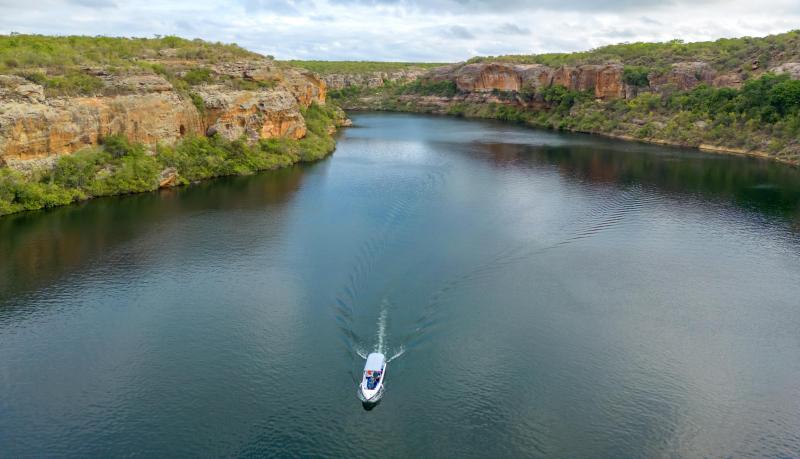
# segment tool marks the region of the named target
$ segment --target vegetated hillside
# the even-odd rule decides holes
[[[410,82],[390,82],[377,87],[350,85],[330,92],[330,96],[347,108],[420,111],[455,115],[497,118],[551,128],[600,134],[723,151],[755,154],[795,164],[800,162],[800,32],[789,33],[763,38],[728,39],[705,43],[622,44],[580,53],[533,56],[511,56],[475,59],[469,62],[434,68]]]
[[[0,36],[0,74],[21,76],[43,87],[48,96],[107,95],[119,92],[121,88],[104,84],[104,77],[138,74],[155,74],[163,76],[177,89],[185,89],[194,85],[213,82],[222,82],[235,88],[254,89],[259,85],[244,82],[235,75],[220,75],[208,70],[211,66],[231,62],[253,60],[265,60],[264,56],[244,49],[235,44],[210,43],[198,39],[192,40],[171,36],[156,38],[97,37],[75,36],[51,36],[13,34]],[[272,60],[276,67],[289,67]]]
[[[360,61],[334,61],[312,60],[290,60],[285,62],[295,67],[302,68],[315,72],[323,76],[330,74],[351,74],[381,72],[389,73],[393,72],[432,68],[444,65],[440,63],[420,63],[398,62]]]
[[[443,64],[420,63],[382,62],[349,61],[287,61],[292,65],[319,73],[329,89],[334,91],[352,87],[366,87],[371,88],[380,87],[388,83],[409,83],[415,81],[429,69],[441,66]]]
[[[679,39],[662,43],[648,43],[642,42],[611,45],[584,52],[529,55],[517,55],[478,57],[471,59],[469,63],[488,62],[500,62],[524,64],[541,64],[550,66],[616,63],[635,66],[642,66],[655,69],[666,68],[675,63],[695,61],[708,63],[719,71],[734,71],[741,70],[747,72],[760,68],[767,68],[787,62],[800,62],[800,29],[786,33],[761,37],[725,38],[714,41],[686,43]]]
[[[322,158],[334,149],[334,129],[345,122],[343,111],[334,105],[325,105],[326,85],[314,74],[231,45],[168,37],[150,39],[98,37],[15,35],[0,35],[0,214],[55,206],[93,197],[152,190],[223,175],[244,174]]]

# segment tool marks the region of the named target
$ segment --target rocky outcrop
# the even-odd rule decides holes
[[[597,69],[595,84],[595,97],[603,99],[607,99],[624,98],[627,93],[624,81],[624,70],[622,65],[614,64],[602,66]]]
[[[235,139],[243,136],[251,140],[265,138],[284,137],[298,140],[306,135],[306,125],[294,96],[286,89],[269,89],[254,91],[231,91],[221,86],[203,86],[194,92],[204,100],[205,107],[204,126],[206,135],[218,134],[229,139]]]
[[[648,76],[651,88],[658,92],[673,90],[683,91],[692,89],[697,86],[703,83],[713,85],[715,79],[717,74],[709,64],[702,62],[685,62],[673,64],[671,68],[668,72],[662,74],[652,73]]]
[[[323,104],[326,96],[326,84],[311,72],[282,67],[267,58],[261,61],[223,63],[210,68],[219,75],[262,83],[252,90],[239,90],[220,84],[194,86],[191,90],[195,100],[178,91],[163,76],[151,73],[116,75],[101,69],[83,69],[104,82],[106,96],[46,98],[43,87],[18,76],[0,75],[0,164],[22,168],[50,164],[59,156],[97,145],[106,136],[123,135],[131,141],[151,146],[161,143],[170,144],[187,135],[203,135],[216,133],[228,139],[246,138],[251,141],[279,137],[299,139],[306,135],[306,125],[300,109],[315,103]]]
[[[533,64],[529,65],[518,65],[514,66],[514,70],[519,74],[522,81],[523,87],[534,89],[536,91],[540,91],[545,88],[550,87],[553,83],[555,72],[552,68],[538,64]]]
[[[0,101],[31,103],[40,103],[45,100],[43,87],[18,76],[6,75],[0,75]]]
[[[172,142],[185,135],[202,133],[202,123],[197,110],[192,103],[173,92],[109,97],[86,97],[63,99],[33,103],[25,103],[4,100],[0,105],[0,161],[13,166],[20,166],[27,161],[51,158],[96,145],[105,136],[120,134],[135,142],[153,145],[159,142]]]
[[[218,64],[212,67],[213,71],[219,75],[262,83],[266,86],[280,86],[288,89],[304,108],[309,106],[313,103],[325,104],[327,93],[327,84],[315,74],[301,69],[283,67],[269,58],[263,60],[230,62]]]
[[[462,67],[455,73],[455,82],[459,91],[469,92],[478,91],[491,91],[495,90],[506,91],[519,91],[522,87],[522,77],[513,66],[498,64],[470,64]]]
[[[494,62],[487,63],[459,64],[439,67],[430,70],[420,78],[424,81],[431,82],[452,81],[461,93],[501,91],[530,93],[537,94],[554,85],[559,85],[573,91],[590,92],[598,99],[632,98],[643,92],[663,92],[691,90],[701,84],[707,84],[716,87],[740,88],[745,80],[740,73],[718,74],[709,64],[701,62],[687,62],[674,64],[665,72],[653,72],[648,75],[649,84],[642,87],[626,84],[624,66],[619,64],[563,66],[555,68],[539,64],[510,64]],[[800,79],[800,64],[786,64],[772,71],[789,73]]]

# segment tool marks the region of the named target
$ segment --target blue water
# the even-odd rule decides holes
[[[96,200],[82,205],[0,218],[0,457],[214,456],[439,457],[798,457],[800,446],[800,170],[755,160],[534,130],[492,122],[393,114],[355,114],[332,157],[312,165],[142,195]],[[391,356],[383,400],[366,412],[355,394],[365,354],[378,349]]]

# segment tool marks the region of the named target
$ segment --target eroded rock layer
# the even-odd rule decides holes
[[[563,66],[555,68],[537,64],[510,64],[489,62],[461,65],[451,65],[433,69],[421,76],[423,80],[434,82],[452,81],[460,92],[478,92],[511,91],[535,93],[552,86],[558,85],[574,91],[591,91],[597,99],[629,98],[646,91],[659,92],[674,90],[689,90],[701,84],[706,84],[716,87],[727,87],[738,88],[743,84],[743,78],[737,73],[719,74],[709,64],[700,62],[687,62],[673,64],[666,72],[647,74],[648,85],[633,85],[626,82],[624,67],[620,64]],[[795,75],[800,74],[800,67],[793,64],[786,64],[774,70]]]
[[[283,67],[268,59],[258,61],[234,62],[215,66],[210,69],[214,74],[253,82],[255,89],[238,89],[220,84],[201,84],[180,92],[162,76],[155,74],[114,75],[98,69],[85,70],[103,81],[106,95],[91,97],[64,97],[48,98],[41,86],[18,76],[0,75],[0,165],[8,165],[21,168],[47,164],[59,156],[97,145],[107,136],[122,135],[132,141],[152,147],[159,143],[170,144],[185,136],[217,133],[231,140],[243,137],[252,140],[280,137],[299,139],[306,135],[306,124],[300,110],[314,103],[324,104],[326,96],[326,83],[312,73]]]

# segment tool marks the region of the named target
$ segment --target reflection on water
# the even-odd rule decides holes
[[[30,289],[50,283],[65,273],[77,270],[118,246],[138,236],[163,220],[188,218],[195,214],[214,210],[257,209],[272,205],[283,206],[302,183],[303,167],[293,167],[249,177],[231,177],[180,188],[166,189],[158,192],[99,199],[78,205],[56,208],[51,210],[13,215],[0,219],[0,260],[0,301]]]
[[[529,129],[500,123],[396,114],[357,114],[333,157],[314,165],[248,177],[224,179],[161,192],[92,201],[80,205],[0,219],[0,451],[9,456],[145,456],[504,457],[800,457],[800,307],[800,170],[763,161]],[[382,349],[390,358],[382,403],[365,412],[355,394],[367,352]]]
[[[800,169],[758,159],[731,157],[673,148],[634,144],[620,146],[619,142],[609,145],[598,139],[598,145],[571,147],[534,147],[517,144],[490,144],[480,145],[478,152],[490,152],[490,157],[479,153],[475,157],[485,157],[499,167],[555,166],[563,176],[584,181],[622,185],[636,184],[666,192],[686,195],[697,194],[710,199],[732,202],[743,207],[768,214],[778,215],[800,225]]]

